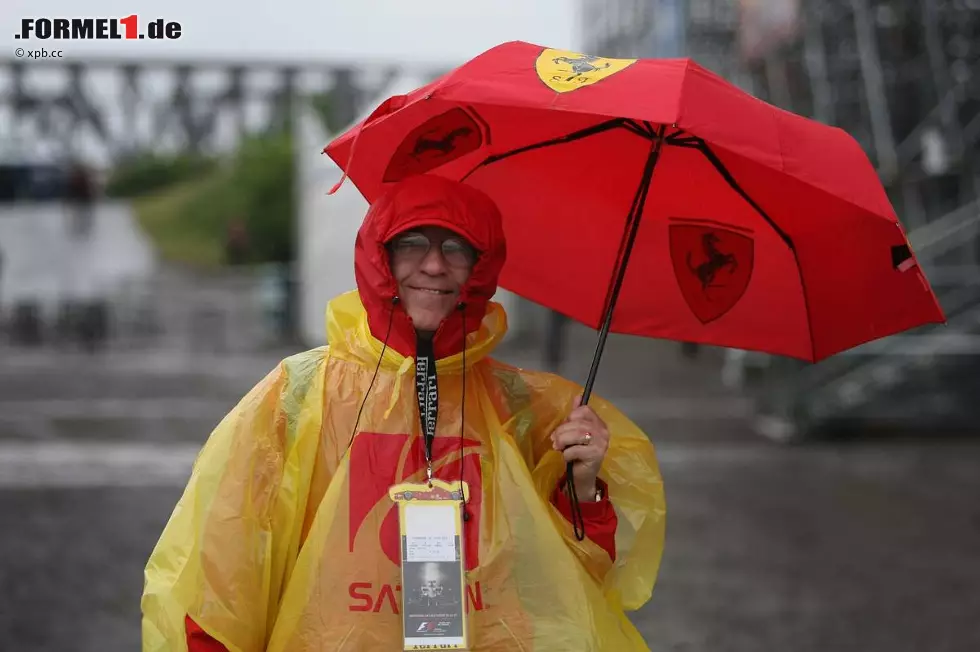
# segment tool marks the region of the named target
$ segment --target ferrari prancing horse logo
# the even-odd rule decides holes
[[[671,257],[676,279],[683,298],[700,322],[707,324],[723,316],[739,302],[747,290],[754,267],[754,241],[750,232],[706,224],[688,223],[675,218],[675,223],[669,226],[669,243]]]
[[[539,56],[535,64],[536,71],[540,79],[551,89],[560,93],[568,92],[597,82],[624,69],[636,61],[636,59],[613,59],[554,49],[545,49]]]

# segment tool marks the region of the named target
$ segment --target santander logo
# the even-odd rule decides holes
[[[425,463],[421,437],[404,434],[388,434],[361,432],[355,438],[350,451],[349,496],[349,551],[354,552],[358,536],[370,536],[360,532],[370,514],[380,502],[390,505],[378,529],[378,537],[381,549],[393,564],[400,565],[400,546],[397,508],[387,495],[389,487],[396,483],[423,480]],[[479,454],[480,442],[464,439],[462,443],[463,465],[463,479],[469,484],[470,498],[467,504],[469,520],[464,522],[464,549],[466,570],[472,570],[479,565],[479,540],[482,500],[482,473]],[[459,481],[460,469],[460,439],[453,437],[437,437],[432,441],[433,476],[449,482]]]

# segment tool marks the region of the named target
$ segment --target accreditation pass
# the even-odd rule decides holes
[[[450,484],[433,478],[432,483],[396,485],[390,488],[389,495],[399,508],[402,584],[401,592],[405,650],[468,650],[468,630],[465,611],[465,578],[463,558],[463,537],[461,513],[462,497],[468,488],[465,482]]]

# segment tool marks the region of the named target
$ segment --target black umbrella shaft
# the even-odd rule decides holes
[[[657,137],[654,142],[644,168],[643,174],[624,231],[621,249],[622,253],[612,282],[605,309],[605,313],[591,367],[583,392],[582,405],[587,405],[597,373],[601,356],[610,330],[614,311],[623,283],[632,249],[637,235],[646,200],[652,181],[653,174],[661,152],[665,127],[660,125]]]
[[[630,256],[638,231],[654,171],[659,158],[664,139],[665,127],[661,126],[654,141],[647,159],[638,189],[633,201],[624,231],[617,268],[608,293],[604,316],[592,365],[584,388],[581,405],[588,403],[597,373],[602,352],[610,330],[614,310],[622,287]],[[585,526],[573,477],[573,462],[567,462],[566,467],[566,488],[571,506],[573,530],[577,540],[585,540]]]

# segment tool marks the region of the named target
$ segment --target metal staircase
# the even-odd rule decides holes
[[[665,5],[683,6],[683,29],[669,41],[683,42],[685,53],[763,100],[845,130],[857,139],[876,167],[947,317],[949,323],[879,340],[814,365],[783,358],[730,350],[721,375],[725,385],[740,386],[758,400],[758,431],[779,441],[804,437],[834,422],[863,419],[950,425],[959,422],[980,426],[980,243],[980,13],[975,2],[930,0],[848,0],[740,2],[733,0],[658,0],[652,13],[631,14],[627,0],[600,3],[587,3],[596,16],[590,18],[596,49],[634,57],[659,38],[645,17],[666,15]]]
[[[746,63],[754,93],[767,101],[847,130],[861,144],[876,167],[949,321],[946,325],[927,327],[873,342],[814,365],[758,354],[731,352],[725,374],[727,384],[739,383],[758,400],[758,432],[777,440],[800,439],[836,423],[859,421],[919,422],[931,426],[980,425],[980,261],[980,12],[967,3],[908,0],[828,0],[801,4],[802,13],[798,37],[762,58]]]
[[[980,201],[971,203],[909,234],[910,240],[946,314],[947,325],[932,325],[869,343],[813,365],[782,358],[771,358],[762,376],[746,388],[757,400],[756,428],[760,434],[779,441],[801,439],[834,425],[871,422],[893,424],[954,427],[980,427],[980,250]],[[939,263],[959,259],[959,264]]]

